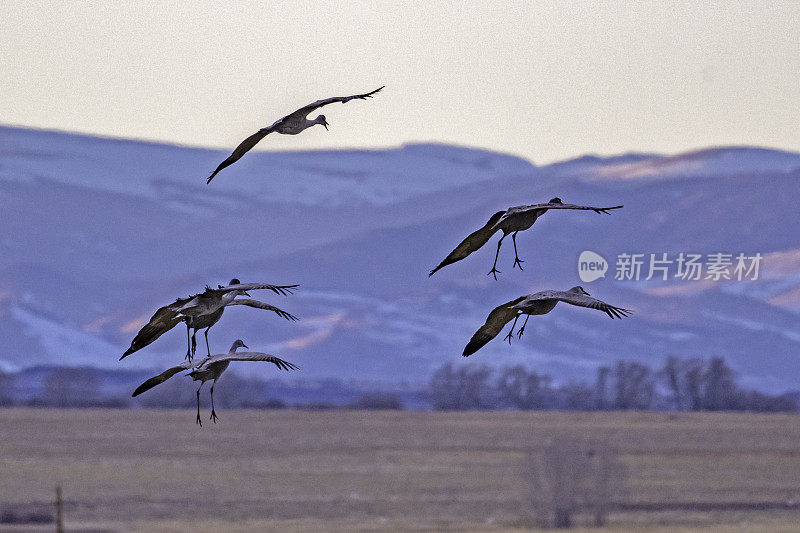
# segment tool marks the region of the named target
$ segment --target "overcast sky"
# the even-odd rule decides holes
[[[157,140],[230,149],[255,130],[316,99],[387,87],[372,100],[325,108],[331,131],[316,127],[298,136],[270,136],[257,147],[263,150],[395,146],[406,142],[437,141],[515,153],[540,164],[588,153],[609,154],[630,151],[674,152],[711,145],[752,144],[800,150],[800,2],[650,2],[457,2],[335,2],[309,1],[240,3],[197,0],[190,2],[49,2],[5,0],[0,4],[0,123]]]

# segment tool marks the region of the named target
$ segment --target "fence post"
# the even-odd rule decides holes
[[[60,485],[56,485],[56,529],[57,533],[64,533],[63,513],[63,509],[62,490]]]

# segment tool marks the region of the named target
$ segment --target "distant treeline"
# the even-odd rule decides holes
[[[763,412],[795,412],[800,402],[798,392],[773,395],[739,387],[734,374],[722,358],[670,358],[658,370],[638,362],[622,361],[597,369],[595,380],[558,383],[552,376],[519,366],[496,368],[469,362],[447,363],[434,372],[427,387],[359,386],[336,379],[287,382],[244,378],[232,373],[226,373],[215,389],[215,405],[225,409],[249,408],[256,409],[405,409],[465,410],[494,409],[602,411],[613,410],[744,411]],[[0,406],[56,407],[61,408],[194,408],[197,383],[176,377],[136,398],[130,398],[130,393],[150,372],[113,371],[84,367],[43,367],[15,374],[0,373]],[[208,394],[201,394],[201,404],[208,402]]]
[[[195,408],[198,383],[176,377],[136,398],[131,398],[130,392],[152,373],[145,372],[117,372],[86,367],[40,367],[28,372],[24,371],[18,374],[0,373],[0,406],[13,407],[101,408]],[[405,400],[410,405],[417,405],[416,398],[405,398],[419,395],[414,391],[385,391],[354,387],[334,378],[285,384],[279,380],[246,379],[229,372],[223,377],[215,388],[215,404],[218,408],[233,409],[280,409],[289,408],[315,410],[334,409],[403,409]],[[205,405],[209,401],[207,384],[201,397],[201,404]]]
[[[770,412],[796,412],[800,401],[800,394],[795,392],[773,395],[743,388],[736,383],[734,372],[721,357],[705,359],[668,357],[662,368],[656,369],[638,362],[619,361],[612,365],[598,368],[594,382],[579,381],[556,385],[550,376],[518,366],[494,369],[484,365],[445,364],[434,373],[429,384],[432,407],[437,410],[468,410],[491,409],[601,411],[620,410],[733,411]]]

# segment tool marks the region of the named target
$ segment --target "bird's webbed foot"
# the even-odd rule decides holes
[[[511,345],[513,334],[513,327],[504,338],[503,340],[507,340],[509,344],[510,345]]]
[[[523,271],[522,265],[525,261],[520,259],[517,257],[515,257],[514,263],[512,267],[513,270],[513,268],[518,266],[521,271]]]
[[[218,417],[214,410],[212,409],[210,418],[215,424],[218,419]]]
[[[196,418],[196,423],[202,427],[202,423],[200,415],[200,414],[198,411]]]
[[[497,270],[496,267],[494,267],[486,274],[489,275],[493,275],[494,279],[496,280],[498,279],[497,276],[498,273],[501,273],[501,271]]]
[[[525,326],[523,325],[517,333],[518,340],[519,338],[520,340],[524,332]]]

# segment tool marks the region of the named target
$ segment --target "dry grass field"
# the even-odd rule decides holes
[[[617,449],[627,477],[627,493],[616,503],[605,528],[586,531],[800,531],[800,509],[792,503],[800,500],[800,416],[733,414],[475,412],[471,413],[373,412],[224,411],[219,423],[196,427],[191,411],[50,410],[0,409],[0,509],[50,509],[56,483],[63,485],[67,529],[86,531],[522,531],[530,524],[524,496],[529,486],[524,467],[528,451],[571,436],[600,439]],[[0,531],[52,531],[52,526],[0,524]]]

